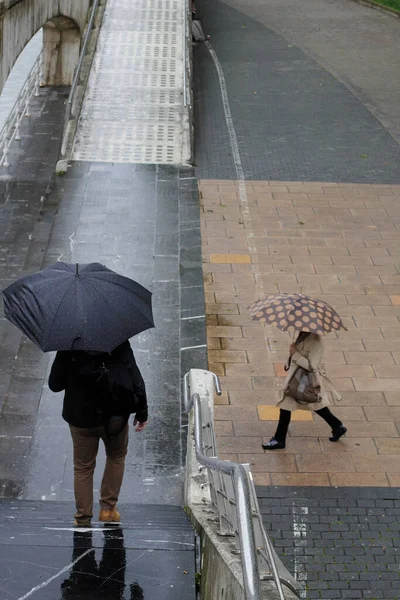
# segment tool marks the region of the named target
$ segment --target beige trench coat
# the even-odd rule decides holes
[[[322,398],[320,402],[308,404],[299,404],[296,400],[289,396],[283,395],[283,398],[276,404],[279,408],[290,411],[299,410],[309,410],[314,411],[319,410],[329,405],[329,398],[326,387],[328,385],[333,394],[335,400],[341,400],[341,396],[335,389],[331,383],[327,381],[326,374],[321,364],[324,351],[323,341],[320,335],[312,334],[297,346],[298,351],[293,354],[290,367],[283,388],[285,389],[298,367],[302,367],[308,370],[313,370],[317,375],[318,381],[321,387],[321,394]]]

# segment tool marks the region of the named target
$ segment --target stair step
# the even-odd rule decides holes
[[[75,509],[75,504],[71,502],[8,500],[0,502],[0,525],[12,521],[27,524],[38,524],[38,523],[71,525]],[[161,526],[168,529],[192,529],[181,506],[157,505],[119,504],[119,510],[123,519],[123,523],[125,527],[144,525],[148,528],[157,528]],[[98,507],[95,507],[94,520],[96,520],[98,513]]]
[[[152,505],[119,505],[123,519],[121,525],[104,524],[93,521],[90,529],[72,527],[74,504],[69,502],[0,501],[0,578],[2,582],[2,597],[21,600],[30,597],[36,600],[51,600],[55,598],[66,598],[70,600],[117,599],[142,600],[146,598],[153,600],[195,600],[195,539],[194,532],[183,509],[178,506]]]
[[[61,546],[70,546],[71,534],[77,530],[73,526],[74,503],[65,502],[11,501],[1,501],[0,506],[0,544],[9,545],[30,545],[43,546],[55,544]],[[120,527],[124,529],[125,546],[131,548],[158,549],[173,550],[178,548],[189,549],[194,549],[194,532],[183,509],[177,506],[153,505],[127,505],[121,504],[119,507],[122,517],[120,525],[99,523],[95,516],[90,529],[97,534]],[[103,542],[103,535],[97,535],[93,542],[97,546],[101,546]]]

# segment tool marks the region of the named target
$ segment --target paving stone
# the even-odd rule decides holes
[[[281,528],[285,528],[288,519],[287,508],[289,508],[292,518],[296,518],[298,507],[309,507],[304,517],[306,528],[307,584],[308,590],[316,592],[324,588],[325,583],[330,591],[339,593],[338,598],[353,598],[358,596],[350,595],[359,591],[365,597],[375,598],[390,597],[391,591],[380,596],[381,590],[391,590],[392,575],[398,575],[389,571],[387,565],[392,563],[398,571],[399,562],[390,563],[386,550],[388,546],[385,542],[377,541],[373,531],[356,529],[351,521],[361,517],[358,509],[354,507],[354,500],[341,497],[345,489],[330,488],[330,494],[337,496],[330,499],[324,497],[327,488],[313,487],[259,487],[258,492],[265,521],[270,524],[271,537]],[[296,551],[296,539],[292,530],[279,539],[275,539],[275,546],[279,548],[281,556],[287,565],[291,565],[290,558]],[[363,493],[369,494],[374,499],[368,500],[359,499],[357,503],[374,505],[380,502],[377,498],[378,488],[347,488],[353,496]],[[343,506],[329,509],[336,512],[330,517],[332,531],[325,531],[324,515],[317,516],[322,508],[329,507],[333,503],[339,503]],[[343,523],[347,521],[352,531],[347,531],[343,526],[335,525],[335,519]],[[377,524],[377,530],[381,536],[384,532],[384,525]],[[329,539],[324,540],[318,536],[322,533],[314,528],[320,529]],[[390,507],[376,509],[386,513]],[[375,577],[377,571],[381,579],[377,581]],[[369,591],[376,592],[376,596],[370,595]],[[329,527],[328,519],[325,525]],[[318,527],[318,518],[321,523]]]

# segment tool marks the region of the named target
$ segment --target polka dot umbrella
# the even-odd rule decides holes
[[[253,319],[257,320],[268,326],[276,327],[281,330],[290,332],[299,331],[311,332],[322,336],[332,331],[337,331],[341,329],[347,330],[337,312],[327,303],[318,299],[314,299],[302,294],[294,294],[290,295],[284,294],[274,294],[255,302],[248,307]]]

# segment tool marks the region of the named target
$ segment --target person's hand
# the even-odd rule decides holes
[[[147,424],[147,422],[146,421],[142,422],[138,421],[135,417],[133,424],[133,425],[136,429],[135,430],[136,432],[140,432],[142,431],[146,428]]]
[[[296,352],[296,348],[295,344],[291,344],[289,350],[289,351],[290,356],[294,356],[292,355]]]

